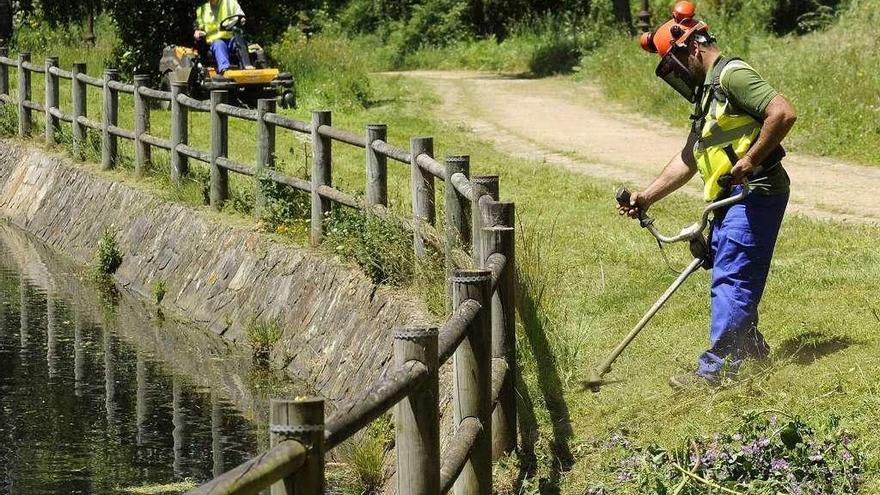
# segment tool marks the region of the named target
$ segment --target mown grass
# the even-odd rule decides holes
[[[673,394],[666,385],[667,376],[690,369],[706,342],[708,316],[708,274],[702,271],[685,285],[614,367],[611,377],[623,380],[595,395],[582,389],[581,381],[673,279],[651,239],[632,222],[620,219],[613,210],[613,184],[507,155],[463,127],[437,119],[437,100],[420,82],[391,76],[371,76],[371,104],[365,108],[354,106],[334,115],[334,125],[359,130],[369,123],[389,123],[390,142],[403,144],[412,135],[434,135],[436,155],[471,153],[473,173],[500,173],[502,197],[517,201],[519,288],[517,340],[521,380],[517,390],[522,453],[499,468],[498,488],[507,493],[584,493],[589,486],[605,481],[615,487],[614,493],[639,493],[634,487],[616,483],[603,459],[608,455],[607,440],[614,431],[625,430],[634,442],[678,446],[688,437],[736,428],[741,411],[772,409],[798,415],[817,425],[836,414],[853,433],[855,447],[867,455],[867,493],[880,492],[880,437],[876,430],[880,407],[880,297],[876,290],[880,269],[880,232],[874,227],[817,221],[794,215],[786,218],[762,309],[762,328],[774,349],[771,366],[746,370],[744,380],[719,389]],[[364,184],[362,151],[341,145],[334,147],[334,179],[344,190],[361,192]],[[674,230],[692,220],[701,205],[694,200],[673,197],[655,206],[655,216],[666,230]],[[408,212],[407,168],[390,164],[390,196],[397,211]],[[294,171],[307,160],[299,141],[290,140],[278,145],[285,167]],[[253,156],[244,137],[231,150],[235,158]],[[205,148],[199,119],[192,119],[190,135]],[[689,259],[684,246],[669,251],[678,266]],[[233,123],[232,131],[246,137],[250,131]],[[292,113],[304,118],[306,109]],[[253,186],[242,181],[242,191]],[[153,128],[162,128],[157,117]]]

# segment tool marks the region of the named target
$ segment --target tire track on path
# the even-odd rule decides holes
[[[516,157],[550,164],[616,183],[627,182],[644,187],[682,146],[686,132],[622,110],[621,106],[604,98],[599,89],[588,83],[576,83],[563,78],[528,79],[478,72],[413,71],[399,74],[424,80],[436,91],[442,102],[443,115],[456,124],[468,127],[476,134]],[[880,190],[880,167],[863,166],[832,159],[789,153],[784,162],[792,181],[792,195],[789,210],[814,218],[880,225],[880,204],[869,191]],[[695,197],[701,197],[701,181],[696,177],[683,191]]]

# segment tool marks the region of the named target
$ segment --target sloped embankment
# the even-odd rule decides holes
[[[195,209],[163,201],[140,189],[103,178],[45,152],[21,146],[19,142],[0,141],[0,217],[33,234],[54,249],[84,263],[90,262],[106,225],[115,225],[124,259],[115,276],[121,283],[149,298],[157,281],[164,281],[167,292],[161,306],[205,325],[229,339],[243,341],[248,320],[280,317],[284,334],[272,353],[275,359],[287,363],[289,368],[327,398],[346,398],[376,377],[390,357],[392,329],[426,320],[420,305],[375,285],[360,272],[306,249],[279,244],[260,233],[223,224],[218,218]]]

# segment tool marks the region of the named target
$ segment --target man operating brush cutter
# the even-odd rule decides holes
[[[762,359],[768,356],[769,348],[758,328],[758,307],[764,290],[777,237],[789,197],[789,177],[780,162],[785,153],[780,144],[795,122],[796,114],[793,106],[744,61],[722,55],[707,24],[694,18],[695,6],[682,0],[673,7],[673,17],[652,33],[645,33],[640,40],[642,48],[661,57],[655,74],[694,105],[693,124],[685,146],[680,153],[672,158],[661,173],[645,190],[631,194],[628,202],[619,205],[619,212],[634,218],[642,217],[651,205],[687,183],[697,171],[703,177],[705,201],[714,202],[728,196],[741,195],[743,186],[749,189],[741,201],[715,211],[709,233],[707,265],[712,267],[710,341],[708,349],[700,356],[694,373],[671,377],[670,386],[681,388],[702,382],[717,383],[722,371],[735,371],[746,358]]]

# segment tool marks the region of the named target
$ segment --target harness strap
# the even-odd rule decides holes
[[[761,124],[756,122],[754,124],[729,130],[713,129],[710,137],[706,139],[702,139],[695,144],[695,149],[702,151],[709,147],[724,143],[736,139],[757,129],[761,129]]]

